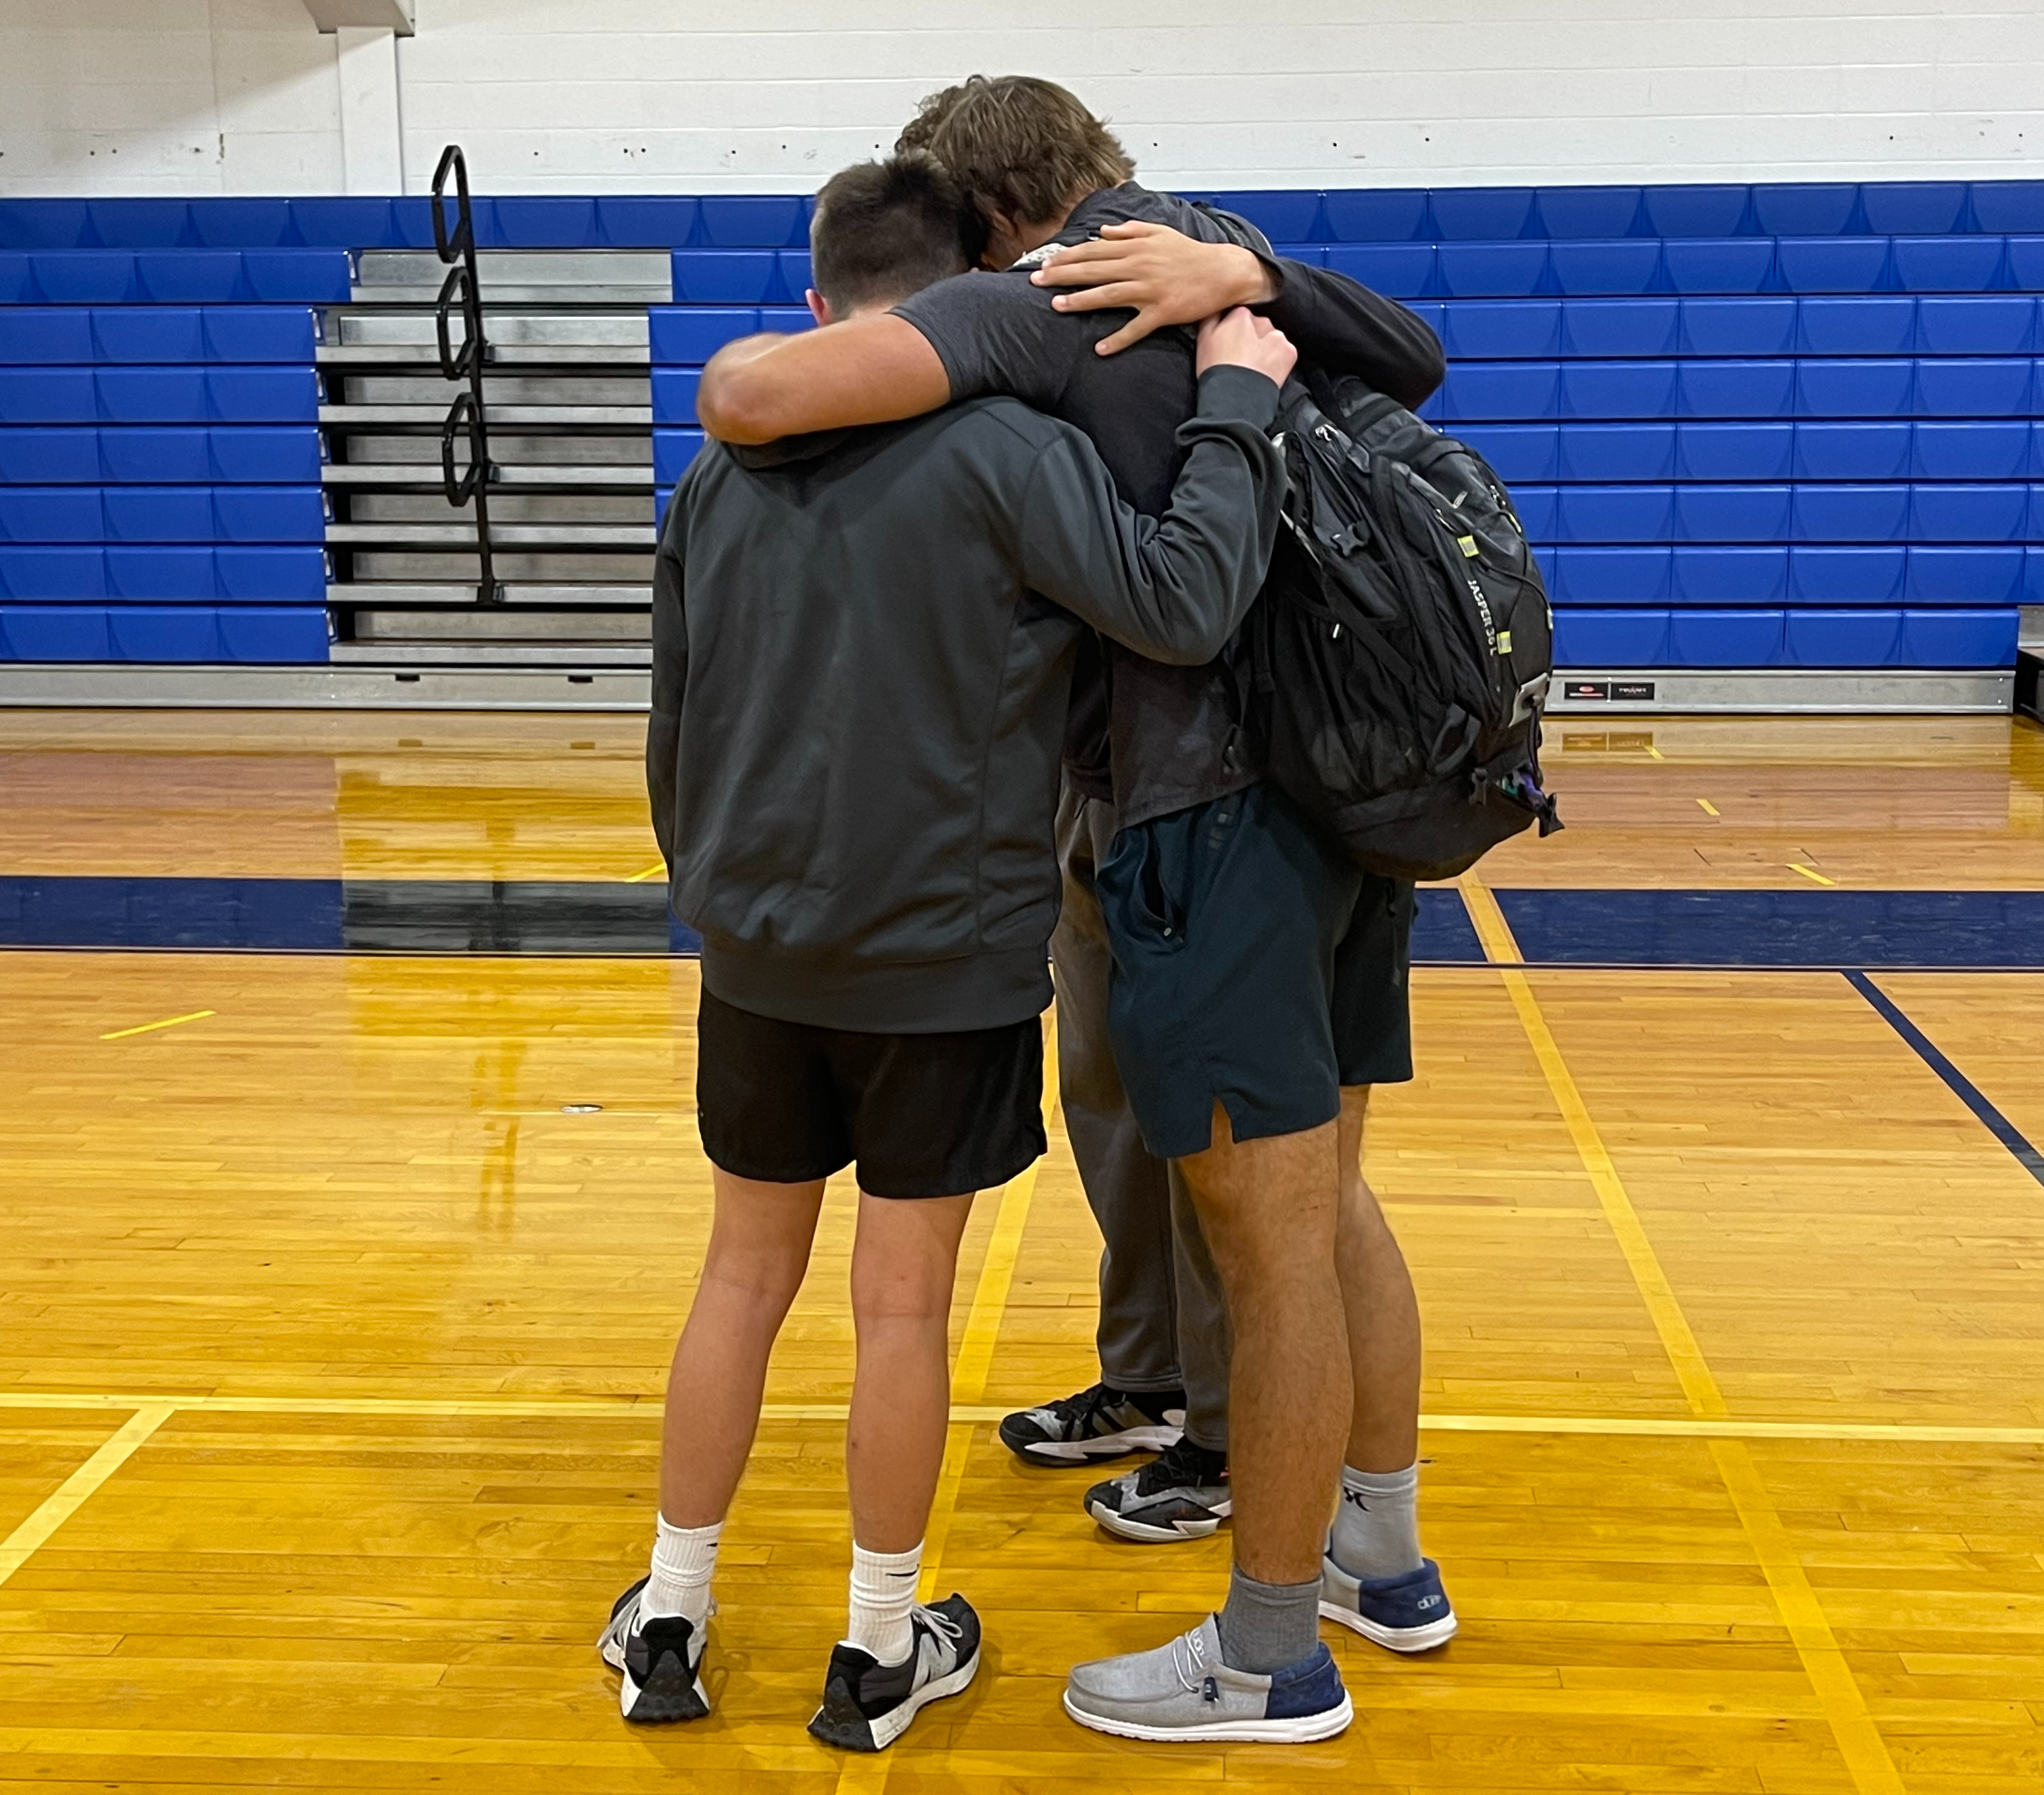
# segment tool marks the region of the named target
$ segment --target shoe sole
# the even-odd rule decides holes
[[[1210,1536],[1217,1531],[1220,1521],[1231,1514],[1231,1502],[1217,1505],[1208,1521],[1180,1521],[1163,1527],[1135,1521],[1101,1504],[1089,1503],[1088,1512],[1101,1527],[1120,1537],[1140,1543],[1177,1543]]]
[[[1392,1628],[1372,1620],[1356,1611],[1323,1600],[1318,1609],[1321,1617],[1343,1625],[1380,1646],[1397,1653],[1411,1654],[1431,1650],[1446,1643],[1458,1632],[1458,1620],[1452,1613],[1443,1620],[1410,1628]]]
[[[913,1691],[899,1706],[870,1720],[854,1709],[848,1713],[834,1713],[828,1705],[820,1709],[806,1730],[822,1743],[849,1751],[874,1753],[886,1750],[901,1736],[922,1708],[930,1702],[959,1693],[973,1682],[979,1667],[980,1655],[978,1651],[954,1671]]]
[[[1062,1701],[1067,1715],[1082,1726],[1108,1735],[1153,1743],[1200,1744],[1236,1743],[1281,1744],[1312,1743],[1332,1738],[1347,1729],[1354,1719],[1353,1703],[1346,1693],[1339,1706],[1316,1715],[1277,1720],[1237,1720],[1196,1727],[1164,1728],[1103,1716],[1076,1707],[1068,1690]]]
[[[644,1686],[634,1683],[628,1669],[623,1670],[619,1711],[624,1720],[636,1724],[677,1723],[706,1717],[710,1708],[698,1674],[691,1674],[675,1652],[663,1652]]]
[[[1163,1425],[1125,1430],[1121,1433],[1079,1441],[1031,1442],[1018,1447],[1004,1439],[1003,1444],[1025,1462],[1062,1466],[1103,1462],[1144,1452],[1164,1452],[1179,1442],[1183,1429]]]

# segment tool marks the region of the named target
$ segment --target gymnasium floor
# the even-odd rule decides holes
[[[709,1184],[690,1108],[695,965],[667,956],[630,718],[0,714],[0,1785],[186,1791],[256,1787],[524,1791],[1121,1789],[1227,1782],[1302,1789],[2034,1795],[2044,1763],[2044,731],[1999,719],[1558,723],[1550,731],[1568,832],[1500,850],[1464,888],[1428,893],[1416,988],[1418,1081],[1380,1094],[1367,1168],[1413,1263],[1429,1330],[1423,1521],[1464,1622],[1450,1648],[1411,1661],[1337,1639],[1358,1721],[1325,1747],[1183,1751],[1106,1740],[1066,1722],[1056,1700],[1069,1659],[1155,1642],[1204,1613],[1224,1586],[1225,1540],[1162,1550],[1108,1541],[1074,1507],[1083,1479],[1028,1472],[993,1440],[1000,1412],[1089,1380],[1093,1237],[1062,1137],[1039,1170],[978,1206],[954,1309],[958,1417],[930,1540],[937,1581],[981,1604],[991,1647],[980,1682],[880,1760],[837,1759],[801,1732],[841,1612],[846,1548],[839,1439],[849,1362],[842,1192],[777,1360],[758,1452],[725,1539],[714,1718],[686,1730],[626,1729],[592,1641],[650,1537],[660,1386],[704,1233]]]

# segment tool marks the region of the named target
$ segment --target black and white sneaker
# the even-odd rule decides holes
[[[640,1598],[648,1579],[643,1578],[619,1597],[598,1643],[603,1662],[621,1672],[620,1709],[625,1720],[643,1724],[681,1721],[706,1717],[711,1707],[700,1675],[707,1641],[707,1628],[679,1617],[640,1619]]]
[[[1145,1543],[1170,1543],[1211,1536],[1232,1510],[1226,1455],[1182,1440],[1137,1471],[1097,1485],[1087,1492],[1085,1507],[1099,1525],[1121,1537]]]
[[[1181,1434],[1186,1409],[1184,1392],[1128,1393],[1097,1383],[1076,1394],[1007,1416],[998,1427],[1002,1442],[1023,1459],[1040,1464],[1066,1465],[1108,1459],[1142,1451],[1162,1452],[1176,1444]]]
[[[898,1665],[882,1665],[865,1649],[842,1641],[834,1648],[827,1672],[823,1703],[807,1729],[826,1744],[854,1751],[877,1752],[892,1744],[925,1704],[961,1692],[972,1682],[980,1664],[981,1629],[978,1615],[962,1596],[955,1593],[940,1603],[915,1608],[911,1615],[912,1643],[909,1656]]]

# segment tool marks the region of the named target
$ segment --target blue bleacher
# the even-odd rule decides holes
[[[295,236],[285,201],[106,201],[0,205],[0,658],[186,662],[319,662],[327,659],[325,502],[321,487],[316,305],[348,297],[351,246],[309,247]]]
[[[1996,666],[2012,654],[2018,602],[2044,603],[2044,182],[2007,181],[1251,192],[1210,194],[1293,253],[1406,300],[1444,339],[1453,371],[1429,413],[1484,451],[1509,481],[1553,585],[1565,665]],[[156,661],[325,657],[315,306],[347,297],[352,251],[430,245],[432,221],[424,198],[0,201],[0,654],[51,658],[59,649]],[[652,247],[671,251],[675,303],[651,311],[655,486],[664,494],[701,446],[693,403],[699,368],[723,343],[759,328],[803,328],[809,199],[793,194],[482,198],[474,209],[482,247]]]

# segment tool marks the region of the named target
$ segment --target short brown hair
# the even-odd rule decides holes
[[[984,247],[986,227],[955,181],[929,154],[912,151],[843,169],[826,182],[818,195],[811,225],[812,280],[836,313],[898,300],[975,266]]]
[[[1066,89],[1038,77],[977,75],[927,98],[897,140],[897,151],[927,150],[944,163],[982,213],[1001,213],[1016,223],[1036,223],[1061,217],[1078,198],[1132,178],[1135,165],[1108,127]]]

